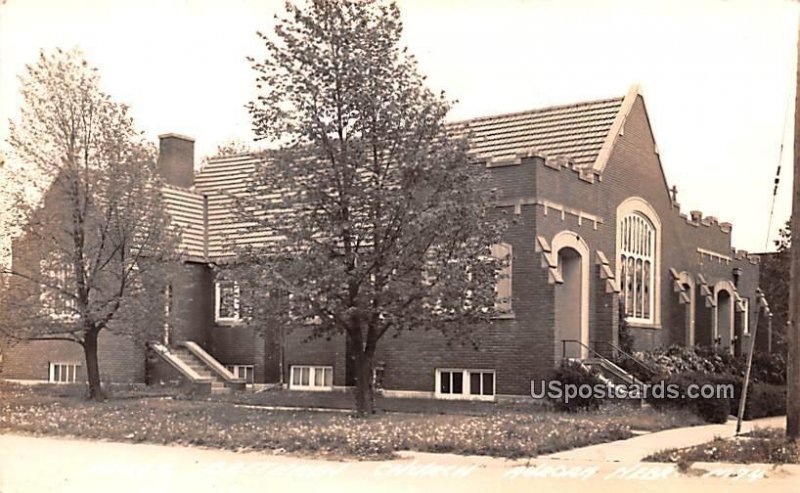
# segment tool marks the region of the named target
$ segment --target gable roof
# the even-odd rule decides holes
[[[206,244],[207,246],[204,195],[175,186],[164,184],[161,189],[162,198],[172,222],[178,229],[180,233],[180,247],[183,254],[191,258],[205,259],[207,255]]]
[[[209,258],[220,258],[231,254],[230,242],[235,239],[238,245],[261,244],[275,238],[271,232],[253,232],[237,218],[233,210],[233,196],[246,193],[252,176],[263,157],[250,154],[242,154],[223,158],[210,159],[195,178],[195,189],[207,197],[207,226],[208,238],[207,253]]]
[[[615,137],[633,103],[639,88],[633,87],[627,96],[551,107],[501,115],[477,118],[451,124],[450,128],[458,134],[467,134],[470,139],[470,151],[475,159],[490,164],[514,162],[519,154],[533,150],[542,155],[569,158],[577,167],[602,169]]]
[[[639,92],[635,85],[626,96],[472,119],[448,124],[448,128],[458,135],[468,135],[471,156],[475,159],[490,164],[514,162],[520,154],[535,152],[542,156],[567,158],[576,168],[591,169],[598,173],[602,173],[614,144]],[[231,254],[229,241],[234,239],[241,245],[266,243],[278,239],[273,233],[249,231],[232,212],[232,196],[246,191],[257,165],[265,159],[265,155],[241,154],[219,158],[213,158],[195,175],[193,190],[165,187],[166,203],[170,213],[185,230],[182,246],[189,256],[209,260],[222,258]]]

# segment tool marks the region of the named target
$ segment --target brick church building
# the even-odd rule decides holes
[[[759,272],[757,257],[731,248],[731,225],[696,211],[682,213],[664,174],[642,94],[634,87],[623,97],[480,118],[452,124],[470,135],[470,155],[490,170],[492,184],[499,196],[497,205],[515,218],[495,252],[511,258],[506,277],[497,283],[500,296],[509,300],[503,315],[474,335],[479,347],[450,345],[436,332],[415,332],[383,340],[377,355],[377,377],[385,395],[443,398],[491,399],[529,394],[531,379],[544,377],[563,357],[586,359],[608,356],[618,350],[620,303],[638,350],[677,344],[711,346],[738,354],[746,348],[753,328]],[[170,216],[182,228],[183,261],[181,275],[170,288],[172,323],[165,327],[164,338],[149,349],[108,333],[100,338],[100,362],[103,379],[115,382],[150,382],[169,377],[170,371],[197,382],[280,384],[290,389],[335,390],[353,384],[344,337],[305,341],[305,335],[271,326],[257,332],[240,320],[239,289],[235,280],[215,280],[215,264],[230,254],[230,238],[247,243],[232,214],[229,193],[244,190],[244,182],[261,158],[250,154],[211,159],[198,173],[194,171],[194,141],[189,138],[168,133],[161,136],[158,168],[167,184],[163,191]],[[57,340],[20,343],[5,352],[1,377],[13,380],[66,382],[82,379],[82,349]],[[757,348],[767,350],[768,338],[758,337]]]

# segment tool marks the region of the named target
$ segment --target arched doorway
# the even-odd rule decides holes
[[[718,343],[720,348],[727,351],[732,351],[733,334],[735,324],[733,295],[734,289],[730,282],[725,281],[715,284],[714,292],[716,304],[715,317],[715,338]]]
[[[691,347],[695,345],[696,335],[695,331],[696,319],[696,308],[695,283],[693,278],[688,272],[681,272],[678,279],[689,302],[684,304],[685,309],[684,330],[684,343],[687,347]]]
[[[565,247],[558,251],[558,269],[563,282],[555,286],[555,331],[556,349],[559,357],[577,358],[581,357],[581,348],[579,344],[572,342],[565,343],[561,341],[583,341],[581,335],[581,314],[580,305],[582,286],[581,272],[582,268],[582,258],[577,251],[569,247]]]
[[[737,306],[734,313],[734,329],[733,331],[734,335],[732,343],[732,351],[735,356],[740,356],[743,352],[743,347],[744,329],[743,325],[744,321],[744,312],[740,311],[739,307]]]
[[[556,235],[551,244],[560,279],[556,284],[554,292],[554,351],[556,365],[564,358],[588,358],[589,334],[588,316],[589,294],[589,247],[576,233],[565,231]]]

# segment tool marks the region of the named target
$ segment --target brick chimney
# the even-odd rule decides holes
[[[165,183],[181,187],[189,188],[193,186],[194,174],[194,139],[184,136],[172,133],[159,135],[159,153],[157,165],[158,171]]]

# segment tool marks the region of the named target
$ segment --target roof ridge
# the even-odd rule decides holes
[[[229,155],[221,156],[216,156],[207,158],[207,163],[217,163],[232,162],[241,161],[249,159],[259,159],[264,152],[264,151],[249,151]]]
[[[164,182],[162,182],[161,187],[190,194],[199,195],[197,191],[192,187],[185,187],[172,184]]]
[[[203,164],[201,168],[195,172],[195,179],[207,172],[219,172],[234,166],[243,166],[250,165],[262,160],[262,153],[247,152],[228,156],[208,158]]]
[[[529,114],[533,114],[556,110],[575,108],[579,108],[603,103],[620,102],[624,100],[625,95],[615,97],[565,104],[561,104],[513,112],[493,114],[487,115],[449,122],[446,125],[451,126],[463,125],[475,122],[503,118],[514,117]]]

